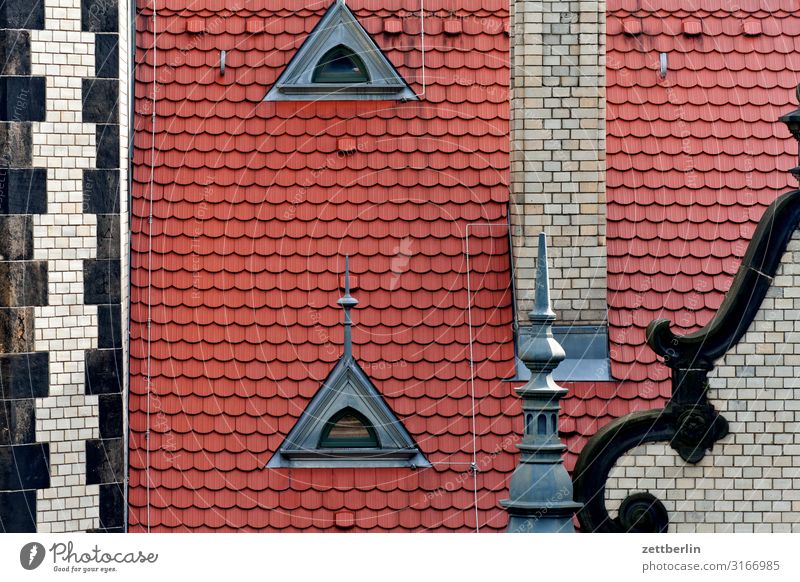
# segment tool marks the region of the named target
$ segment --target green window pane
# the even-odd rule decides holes
[[[312,82],[319,83],[352,84],[370,82],[367,70],[362,59],[351,50],[343,45],[338,45],[324,54],[316,66],[312,78]]]

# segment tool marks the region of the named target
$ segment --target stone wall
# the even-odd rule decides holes
[[[529,310],[536,252],[536,235],[543,230],[547,233],[553,285],[553,303],[561,324],[603,324],[606,319],[605,174],[605,1],[512,0],[511,188],[513,237],[519,310],[523,313]]]
[[[0,9],[0,53],[4,53],[0,129],[0,172],[5,173],[0,208],[0,403],[0,531],[120,531],[123,526],[124,445],[123,352],[121,261],[124,254],[120,208],[127,199],[126,176],[120,169],[127,157],[126,138],[120,134],[120,113],[128,107],[121,99],[120,86],[126,88],[127,54],[127,6],[111,0],[6,0]]]
[[[719,361],[710,375],[710,401],[730,423],[730,434],[715,445],[713,451],[696,465],[686,463],[665,443],[648,444],[631,451],[619,460],[607,483],[606,497],[610,515],[615,516],[621,500],[635,491],[650,491],[666,505],[671,522],[669,531],[686,532],[800,532],[800,231],[796,231],[771,287],[755,319],[741,341]]]

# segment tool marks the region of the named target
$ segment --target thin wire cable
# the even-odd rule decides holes
[[[148,236],[148,272],[147,317],[147,359],[146,396],[147,400],[146,407],[146,466],[145,471],[146,477],[147,531],[151,532],[151,477],[150,473],[151,465],[150,427],[151,407],[151,392],[152,386],[151,369],[152,284],[152,233],[154,194],[154,189],[156,125],[157,79],[157,4],[153,2],[153,46],[152,50],[153,58],[153,87],[151,121],[151,168],[149,189]]]
[[[471,395],[471,422],[473,447],[472,448],[472,462],[470,468],[473,474],[473,494],[474,508],[476,523],[476,533],[480,532],[477,483],[478,468],[477,461],[477,438],[476,415],[475,374],[474,352],[473,345],[473,336],[472,332],[473,328],[471,306],[472,308],[471,274],[469,244],[469,237],[470,227],[486,226],[491,228],[496,227],[508,228],[508,223],[469,223],[466,225],[465,240],[465,247],[467,274],[468,310],[469,340],[470,375]]]

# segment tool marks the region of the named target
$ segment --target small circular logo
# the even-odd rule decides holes
[[[30,542],[23,546],[20,552],[20,562],[23,568],[27,570],[33,570],[41,565],[45,557],[45,549],[43,545],[37,542]]]

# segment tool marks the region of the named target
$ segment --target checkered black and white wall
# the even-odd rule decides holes
[[[128,4],[117,0],[3,0],[0,4],[0,531],[122,531],[124,524],[125,361],[123,342],[127,314],[123,312],[127,248],[126,191],[127,161]]]

